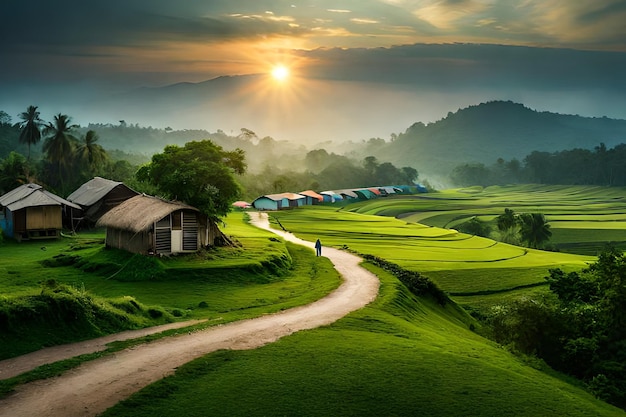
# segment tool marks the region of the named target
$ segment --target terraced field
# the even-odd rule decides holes
[[[313,240],[319,237],[325,245],[338,247],[346,246],[357,252],[376,255],[407,268],[427,275],[462,304],[483,307],[487,307],[499,302],[492,294],[509,297],[540,290],[550,269],[579,270],[587,266],[608,243],[626,249],[626,189],[620,188],[570,186],[524,186],[457,189],[422,195],[383,198],[352,204],[345,208],[322,206],[275,213],[282,226],[306,239]],[[486,221],[492,221],[508,207],[518,213],[542,212],[549,221],[553,235],[551,242],[557,251],[541,251],[503,243],[490,239],[457,232],[454,227],[474,216]]]

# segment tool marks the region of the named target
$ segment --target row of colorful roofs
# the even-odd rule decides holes
[[[333,190],[323,191],[318,193],[312,190],[308,190],[297,193],[289,193],[269,194],[258,197],[252,203],[248,203],[241,201],[234,203],[235,207],[248,208],[252,207],[258,210],[277,210],[315,204],[328,203],[333,203],[348,200],[364,200],[398,194],[410,194],[426,192],[426,188],[420,185],[409,186],[407,185],[391,186]]]

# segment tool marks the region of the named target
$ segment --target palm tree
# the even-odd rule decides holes
[[[30,105],[25,112],[22,112],[19,116],[23,121],[20,125],[20,132],[19,141],[28,145],[28,153],[27,160],[30,160],[30,146],[36,144],[41,140],[41,135],[40,126],[44,123],[39,117],[40,113],[37,106]]]
[[[96,143],[99,138],[96,132],[89,130],[77,145],[76,150],[76,155],[81,162],[85,165],[90,174],[97,172],[102,167],[106,164],[108,157],[107,153],[102,146]]]
[[[59,113],[54,117],[54,121],[47,124],[44,129],[44,134],[49,136],[44,140],[43,150],[46,154],[48,160],[57,166],[58,170],[60,186],[63,190],[64,180],[64,171],[67,171],[77,139],[71,133],[72,129],[77,128],[77,125],[71,125],[71,117]]]
[[[497,226],[499,230],[503,232],[516,226],[517,224],[517,219],[515,214],[513,210],[506,207],[504,213],[500,215],[496,218],[497,222]]]
[[[549,240],[552,235],[549,224],[542,213],[525,213],[519,216],[521,229],[520,230],[521,239],[527,243],[529,247],[536,248],[540,248]]]

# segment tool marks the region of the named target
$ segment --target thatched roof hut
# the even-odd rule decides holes
[[[107,228],[106,239],[106,246],[124,249],[135,253],[152,254],[168,254],[184,252],[193,252],[204,246],[213,244],[216,236],[219,232],[216,225],[208,220],[207,216],[200,213],[198,209],[182,203],[163,199],[142,194],[131,198],[111,209],[100,218],[96,224]]]

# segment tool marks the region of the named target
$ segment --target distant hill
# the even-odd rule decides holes
[[[429,124],[415,123],[393,141],[381,147],[378,143],[376,154],[378,159],[390,161],[399,166],[413,166],[422,174],[447,175],[456,166],[463,163],[483,163],[490,166],[499,158],[509,160],[515,158],[521,161],[534,150],[552,152],[577,148],[593,149],[603,142],[609,149],[618,144],[626,142],[626,121],[606,118],[594,118],[535,111],[520,104],[509,101],[492,101],[461,109],[434,123]],[[360,152],[367,153],[366,147]]]

